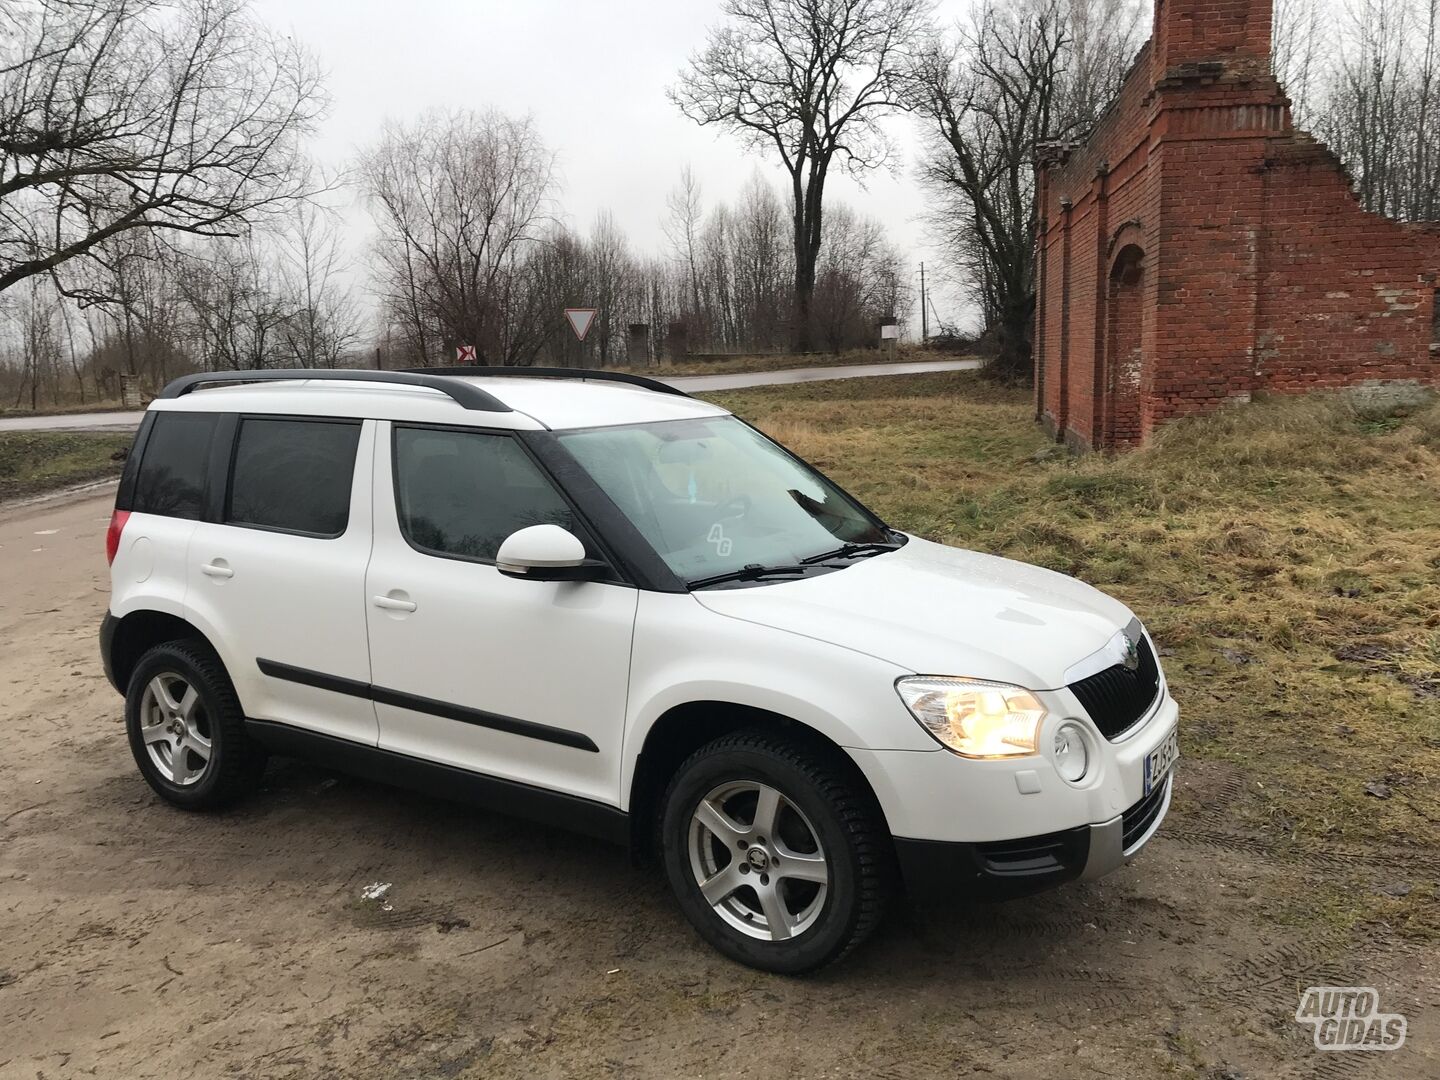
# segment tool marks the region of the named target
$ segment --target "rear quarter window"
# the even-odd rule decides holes
[[[135,512],[199,520],[203,503],[205,482],[218,413],[161,412],[155,414],[137,474],[131,509]]]
[[[240,423],[234,454],[227,523],[330,538],[343,534],[347,527],[360,427],[360,422],[301,419],[244,418]]]

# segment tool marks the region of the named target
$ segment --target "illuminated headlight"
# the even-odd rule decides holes
[[[895,686],[911,714],[942,744],[962,756],[980,759],[1001,759],[1029,756],[1038,753],[1040,727],[1047,715],[1045,709],[1029,691],[1015,686],[967,679],[918,676],[900,679]]]
[[[1072,783],[1077,783],[1084,779],[1089,770],[1089,752],[1085,738],[1079,726],[1073,723],[1066,723],[1059,728],[1054,737],[1053,753],[1056,770],[1063,780]]]

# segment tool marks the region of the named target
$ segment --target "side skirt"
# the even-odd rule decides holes
[[[273,753],[311,760],[361,778],[405,788],[556,827],[628,848],[631,837],[629,815],[623,810],[582,798],[421,759],[273,721],[246,719],[248,733]]]

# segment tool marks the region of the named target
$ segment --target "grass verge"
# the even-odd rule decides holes
[[[11,417],[56,416],[96,412],[137,411],[132,409],[127,411],[122,402],[114,399],[97,400],[93,399],[87,402],[71,401],[61,404],[45,404],[33,410],[23,406],[0,406],[0,417]]]
[[[1310,841],[1434,845],[1440,815],[1440,405],[1410,413],[1368,414],[1331,395],[1271,400],[1166,427],[1151,448],[1118,457],[1068,457],[1035,427],[1029,393],[995,387],[966,372],[764,388],[711,395],[812,461],[897,526],[934,540],[1004,555],[1081,577],[1129,604],[1150,626],[1183,713],[1183,750],[1205,770],[1229,780],[1216,788],[1227,816],[1283,845]],[[1203,817],[1207,808],[1191,805],[1180,814]]]
[[[43,432],[0,432],[0,503],[77,484],[118,475],[123,467],[123,460],[116,460],[114,455],[129,448],[134,435],[127,433]]]
[[[732,374],[824,367],[971,359],[964,356],[937,352],[912,346],[902,346],[894,356],[885,355],[878,350],[853,350],[838,354],[821,353],[801,354],[766,354],[738,356],[705,361],[684,362],[652,367],[617,367],[612,370],[664,378],[680,376]]]

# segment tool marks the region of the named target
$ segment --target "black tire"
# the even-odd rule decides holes
[[[157,794],[174,805],[188,810],[213,810],[227,805],[256,788],[266,762],[266,752],[249,737],[236,693],[222,662],[206,644],[191,640],[176,640],[152,647],[140,658],[132,673],[126,696],[126,728],[131,750],[141,774]],[[188,783],[176,783],[152,757],[142,730],[146,689],[156,677],[167,677],[195,690],[199,702],[190,722],[210,741],[210,756],[201,769],[202,757],[187,750],[184,769],[196,768],[197,777]],[[166,744],[161,756],[174,754],[174,748]]]
[[[762,730],[723,736],[697,751],[680,766],[666,793],[660,823],[660,845],[669,881],[683,912],[703,938],[721,953],[748,966],[780,974],[801,975],[838,960],[866,939],[881,920],[895,875],[888,834],[871,796],[831,757],[801,742]],[[815,889],[807,909],[806,882],[776,882],[788,906],[813,913],[805,927],[786,940],[765,940],[738,929],[735,924],[753,918],[742,909],[756,908],[756,919],[765,920],[757,888],[738,888],[725,915],[704,898],[692,854],[692,839],[717,859],[716,875],[730,866],[717,864],[723,849],[750,883],[764,880],[739,852],[710,834],[692,834],[692,817],[704,799],[734,783],[740,789],[735,798],[743,800],[746,783],[763,784],[777,791],[790,806],[777,817],[812,837],[823,853],[830,875],[822,901]],[[740,813],[727,815],[737,824],[753,823],[757,814],[745,817],[742,803],[734,803]]]

